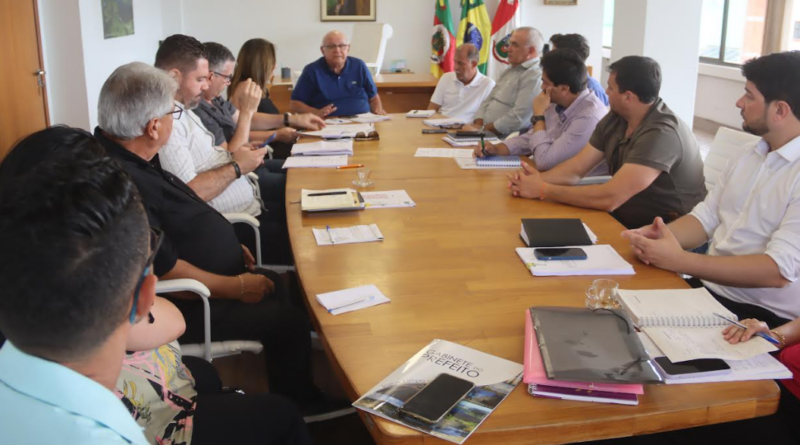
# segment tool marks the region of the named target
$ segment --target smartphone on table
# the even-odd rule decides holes
[[[537,259],[544,261],[571,260],[586,260],[588,257],[584,250],[579,248],[534,248],[534,254]]]
[[[731,372],[730,366],[723,359],[700,359],[692,360],[676,363],[671,362],[667,357],[664,356],[653,359],[664,376],[675,379],[699,377],[707,377],[727,374]]]
[[[399,411],[401,415],[408,416],[426,423],[437,423],[461,401],[474,387],[473,382],[443,373],[437,376],[416,394],[403,404]]]
[[[422,129],[422,134],[446,134],[447,132],[447,130],[443,129]]]

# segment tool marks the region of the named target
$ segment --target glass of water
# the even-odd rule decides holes
[[[356,171],[357,178],[353,182],[354,185],[361,187],[367,187],[373,184],[373,181],[370,180],[369,177],[371,170],[370,168],[365,166],[366,167],[359,167]]]

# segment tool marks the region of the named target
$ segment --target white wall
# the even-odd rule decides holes
[[[352,33],[353,22],[320,22],[319,0],[295,0],[289,4],[276,0],[241,0],[221,5],[220,0],[181,0],[183,7],[182,25],[184,33],[195,37],[202,41],[215,41],[229,47],[234,55],[246,40],[256,37],[266,38],[277,46],[278,65],[298,70],[320,56],[319,47],[322,36],[330,30],[338,29],[348,34]],[[377,21],[392,24],[395,33],[387,45],[384,68],[388,68],[392,59],[406,59],[408,67],[415,72],[429,72],[430,43],[433,20],[434,4],[432,0],[377,0]],[[592,43],[592,55],[588,63],[594,66],[594,75],[599,77],[602,42],[602,22],[603,0],[583,0],[576,6],[546,6],[539,0],[525,0],[523,4],[522,24],[538,27],[547,40],[554,33],[581,33]],[[460,0],[450,0],[456,30],[460,15]],[[493,19],[499,0],[486,0],[489,16]]]
[[[737,69],[713,67],[700,67],[706,69],[707,74],[701,73],[698,78],[695,108],[695,116],[706,119],[735,128],[740,128],[742,123],[740,111],[735,105],[736,101],[743,95],[745,79],[741,75],[736,73]],[[724,78],[713,72],[720,69],[732,70]]]

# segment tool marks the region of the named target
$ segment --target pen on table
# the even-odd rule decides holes
[[[736,321],[735,321],[715,312],[714,315],[726,321],[727,322],[745,330],[748,327]],[[762,332],[757,332],[755,335],[760,337],[775,345],[780,346],[780,342],[777,340]]]
[[[338,166],[335,168],[339,169],[343,169],[360,168],[365,166],[362,164],[352,164],[350,165]]]
[[[329,225],[326,225],[326,230],[328,235],[331,242],[331,244],[335,244],[334,237],[333,239],[333,234],[331,233],[331,229]]]
[[[483,156],[485,157],[487,154],[485,148],[484,132],[484,128],[482,127],[481,126],[480,135],[481,151]]]
[[[342,195],[346,194],[348,193],[347,189],[342,191],[329,192],[317,193],[309,194],[306,196],[313,197],[321,196]]]
[[[374,299],[374,296],[369,296],[362,299],[344,304],[339,306],[328,309],[328,312],[331,313],[335,310],[336,310],[348,307],[357,304]]]
[[[277,132],[275,132],[262,144],[258,147],[261,148],[265,147],[275,139],[277,135]]]

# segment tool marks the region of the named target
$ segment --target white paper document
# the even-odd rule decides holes
[[[732,345],[723,338],[721,327],[698,327],[694,328],[680,327],[676,328],[670,327],[649,327],[642,329],[670,360],[677,363],[682,361],[706,358],[716,358],[733,361],[749,359],[776,350],[775,346],[760,337],[754,337],[747,341]]]
[[[463,125],[466,123],[461,119],[449,118],[444,118],[442,119],[427,119],[422,122],[429,127],[441,128],[453,127]]]
[[[317,300],[329,313],[336,315],[390,302],[390,299],[383,295],[379,289],[374,285],[368,285],[359,287],[316,295]]]
[[[373,124],[353,124],[351,125],[329,125],[325,128],[321,130],[300,132],[301,135],[312,136],[319,137],[323,139],[331,139],[354,138],[356,134],[360,132],[368,133],[375,130]]]
[[[353,122],[362,123],[370,123],[386,121],[391,120],[391,117],[387,115],[379,115],[371,113],[358,114],[357,117],[352,119]]]
[[[312,228],[313,233],[318,246],[374,242],[385,239],[376,224],[363,225],[341,228]]]
[[[584,260],[566,260],[544,261],[537,259],[534,254],[534,248],[517,248],[516,252],[525,265],[534,276],[554,276],[603,275],[634,275],[635,272],[632,265],[626,261],[609,245],[594,245],[592,246],[564,246],[568,247],[574,247],[584,250],[588,258]]]
[[[353,121],[349,119],[341,118],[328,118],[324,120],[327,125],[348,124],[353,122]]]
[[[454,147],[473,147],[477,145],[479,144],[473,141],[457,141],[449,137],[443,137],[442,140],[450,145]]]
[[[436,113],[436,110],[410,110],[406,115],[406,117],[411,118],[428,118],[432,116]]]
[[[308,143],[296,144],[292,147],[291,152],[293,156],[301,155],[302,156],[339,155],[353,155],[353,140],[346,140],[324,141],[325,140]]]
[[[335,168],[335,167],[347,165],[348,159],[348,155],[338,155],[336,156],[302,156],[294,157],[294,156],[287,158],[283,165],[283,169],[294,168]]]
[[[388,208],[409,207],[414,207],[416,204],[410,197],[405,190],[396,190],[392,191],[361,192],[361,195],[364,199],[366,209]]]
[[[418,148],[415,154],[415,157],[430,157],[445,158],[468,157],[472,157],[473,150],[469,149],[459,149],[437,148]]]

